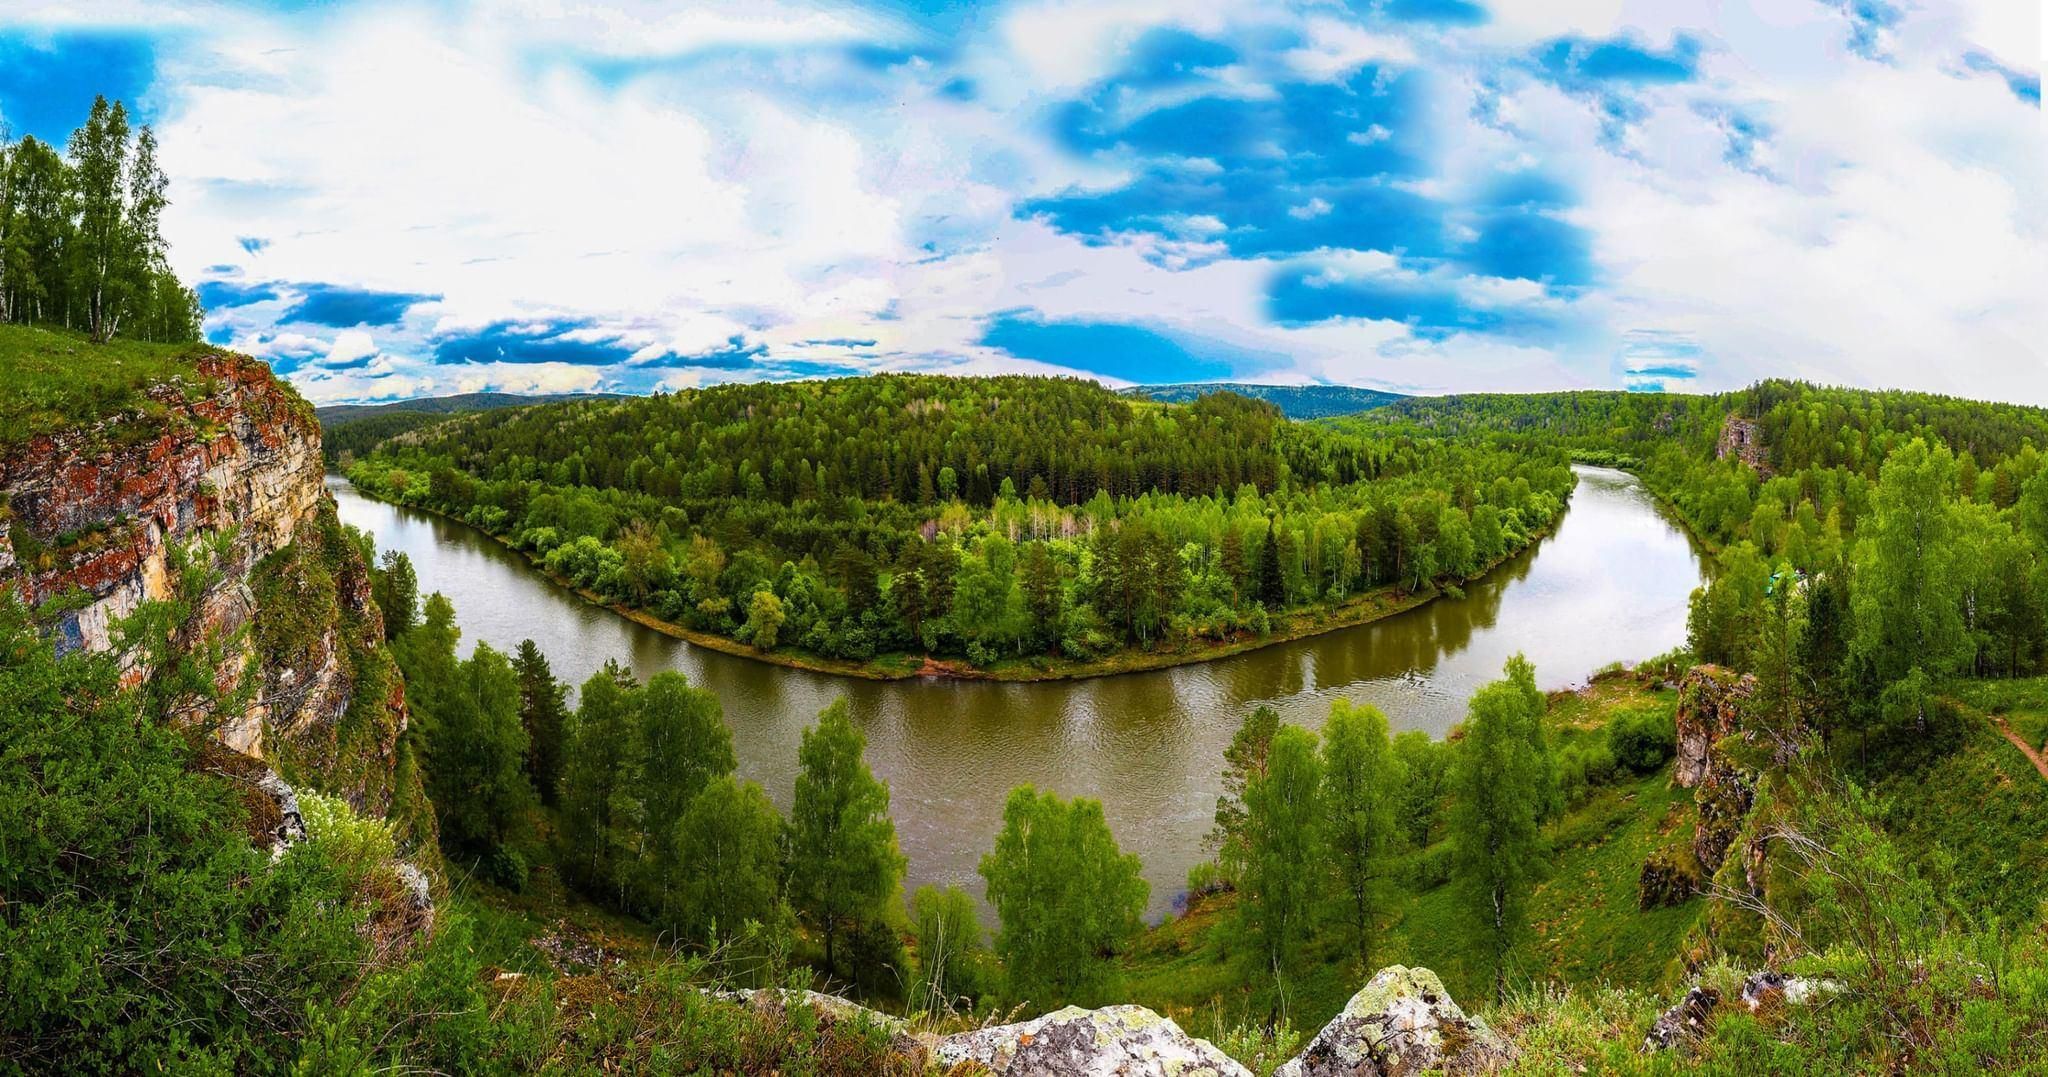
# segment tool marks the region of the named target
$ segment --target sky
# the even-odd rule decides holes
[[[158,131],[173,204],[164,221],[175,268],[203,297],[208,339],[265,358],[315,402],[381,400],[469,391],[649,390],[885,371],[1080,373],[1114,385],[1215,380],[1351,384],[1410,393],[1597,387],[1712,392],[1775,376],[2048,403],[2048,129],[2040,99],[2044,31],[2039,0],[1308,0],[1286,3],[1083,0],[674,3],[658,1],[0,0],[0,122],[59,143],[99,92],[125,100]]]

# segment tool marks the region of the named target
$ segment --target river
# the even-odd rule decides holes
[[[374,533],[380,548],[405,551],[416,565],[422,593],[439,590],[454,602],[466,652],[479,639],[508,652],[533,637],[561,677],[578,684],[610,658],[621,658],[640,676],[675,668],[721,700],[743,776],[759,782],[786,811],[792,794],[799,734],[832,699],[844,695],[868,739],[867,761],[892,788],[892,812],[910,868],[906,891],[926,882],[957,883],[979,896],[978,860],[995,841],[1007,790],[1021,783],[1100,800],[1122,846],[1142,856],[1155,917],[1173,907],[1210,827],[1225,749],[1245,712],[1269,704],[1291,721],[1318,728],[1336,697],[1379,705],[1396,731],[1418,728],[1440,737],[1462,718],[1468,698],[1518,650],[1532,659],[1544,688],[1566,687],[1608,662],[1649,658],[1683,643],[1688,595],[1703,577],[1699,554],[1683,531],[1629,474],[1582,467],[1570,507],[1551,536],[1467,587],[1463,599],[1443,599],[1379,622],[1196,665],[1082,681],[1021,684],[923,680],[872,682],[789,669],[698,648],[587,603],[530,568],[523,557],[465,525],[365,498],[337,476],[329,479],[343,521]]]

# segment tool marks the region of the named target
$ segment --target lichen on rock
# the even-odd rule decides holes
[[[1207,1041],[1188,1036],[1175,1022],[1141,1006],[1123,1005],[1091,1010],[1070,1006],[1031,1021],[974,1030],[940,1039],[933,1048],[933,1058],[944,1067],[957,1067],[965,1063],[978,1064],[999,1077],[1250,1077],[1249,1071]]]
[[[1310,1043],[1301,1055],[1278,1068],[1274,1077],[1396,1077],[1433,1071],[1457,1073],[1481,1072],[1497,1068],[1511,1057],[1511,1048],[1480,1019],[1466,1015],[1430,969],[1392,966],[1382,969]]]

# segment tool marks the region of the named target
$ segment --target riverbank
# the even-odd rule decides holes
[[[1434,583],[1412,593],[1389,587],[1358,595],[1333,608],[1296,611],[1273,618],[1273,626],[1266,634],[1244,634],[1225,640],[1199,640],[1171,650],[1129,650],[1096,659],[1076,660],[1047,655],[1005,659],[989,666],[976,666],[965,660],[898,652],[858,662],[785,649],[764,651],[742,642],[675,623],[580,586],[547,568],[543,559],[486,530],[435,509],[393,501],[350,483],[359,496],[430,516],[469,529],[518,556],[531,570],[591,605],[608,610],[643,627],[711,651],[790,669],[881,682],[920,678],[1025,683],[1086,680],[1204,663],[1373,623],[1424,606],[1447,593],[1446,587],[1471,585],[1534,550],[1553,534],[1571,505],[1569,497],[1557,516],[1532,534],[1528,542],[1451,585]]]

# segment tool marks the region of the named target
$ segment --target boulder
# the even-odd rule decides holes
[[[944,1069],[975,1062],[999,1077],[1250,1077],[1249,1071],[1208,1042],[1188,1036],[1176,1023],[1141,1006],[1119,1005],[1092,1011],[1071,1006],[1028,1022],[979,1029],[939,1039],[932,1054]]]
[[[1437,975],[1428,969],[1391,966],[1380,971],[1347,1005],[1344,1011],[1321,1030],[1301,1055],[1275,1070],[1275,1077],[1397,1077],[1426,1072],[1469,1073],[1495,1069],[1510,1059],[1511,1048],[1480,1019],[1467,1016],[1446,991]]]
[[[742,1005],[763,1014],[780,1014],[795,1006],[803,1006],[814,1012],[823,1026],[846,1024],[877,1029],[891,1036],[891,1049],[907,1058],[924,1059],[930,1054],[927,1044],[914,1033],[905,1019],[875,1011],[838,996],[807,990],[775,989],[742,989],[712,992],[715,997]]]

